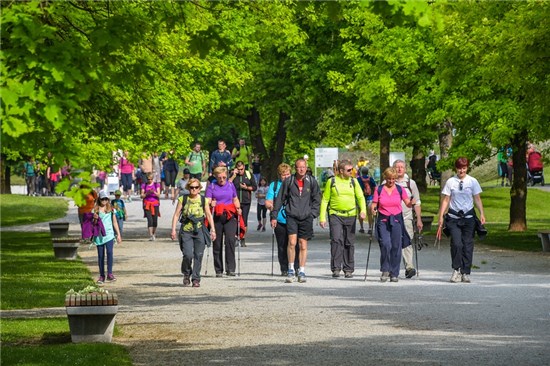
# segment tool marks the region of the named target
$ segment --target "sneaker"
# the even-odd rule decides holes
[[[216,273],[216,277],[218,278],[222,278],[223,277],[223,273]]]
[[[260,231],[265,232],[266,231],[266,227],[264,226],[262,226],[262,230]]]
[[[290,283],[294,282],[295,278],[295,271],[291,269],[289,269],[287,273],[287,277],[285,281],[286,283]]]
[[[105,278],[103,276],[99,276],[97,281],[95,282],[99,285],[104,284]]]
[[[284,277],[288,276],[288,271],[281,271],[281,276],[285,276]]]
[[[416,271],[415,268],[409,268],[411,269],[406,269],[405,273],[405,277],[409,279],[415,276],[416,275]]]
[[[262,223],[258,224],[257,229],[257,231],[260,231],[262,228],[262,224],[260,224]]]
[[[245,239],[241,239],[240,241],[236,243],[236,247],[240,246],[241,247],[246,247]]]
[[[154,241],[155,240],[154,235],[151,235],[149,239],[149,241]]]
[[[107,277],[107,281],[112,282],[116,281],[118,279],[112,274],[108,274]]]
[[[344,272],[345,276],[345,278],[353,278],[353,273],[351,272]]]
[[[390,282],[398,282],[398,277],[391,277],[390,280]]]
[[[461,279],[462,282],[469,283],[471,282],[470,277],[468,274],[462,274]]]
[[[450,282],[456,283],[461,281],[461,274],[459,270],[454,270],[452,275],[450,279]]]
[[[232,272],[228,271],[227,270],[226,275],[232,277],[236,276],[235,272]]]
[[[368,235],[371,235],[372,234],[372,230],[370,228],[367,232]]]
[[[189,286],[191,282],[190,283],[190,279],[189,275],[185,274],[183,278],[183,286]]]
[[[196,279],[192,281],[192,287],[198,288],[199,286],[200,288],[200,283],[198,279],[197,281]]]
[[[359,233],[365,233],[365,231],[362,227],[359,231]]]
[[[298,281],[299,283],[303,283],[307,282],[306,274],[303,272],[299,272],[298,277]]]
[[[332,277],[335,278],[339,278],[340,276],[340,270],[334,270],[332,273]]]
[[[389,272],[383,272],[380,278],[381,282],[386,282],[390,279],[390,275]]]

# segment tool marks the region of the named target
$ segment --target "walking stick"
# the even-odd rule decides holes
[[[240,278],[240,249],[241,245],[240,232],[240,215],[237,215],[237,238],[236,242],[238,249],[238,269],[237,274]]]
[[[209,252],[209,246],[206,247],[207,252],[207,256],[205,268],[205,277],[207,274],[208,270],[209,254],[210,250]]]
[[[374,233],[374,229],[373,231],[371,227],[371,232],[369,240],[368,255],[367,254],[366,269],[364,279],[365,282],[367,278],[369,260],[370,258],[370,254],[373,237]],[[377,214],[376,214],[373,221],[375,224],[376,225]]]
[[[274,229],[272,229],[272,255],[271,260],[272,258],[271,265],[271,276],[274,276],[274,248],[275,238]]]
[[[416,235],[416,239],[414,245],[414,250],[416,265],[416,274],[417,278],[419,276],[418,257],[418,247],[421,243],[420,236],[420,232],[417,232]]]

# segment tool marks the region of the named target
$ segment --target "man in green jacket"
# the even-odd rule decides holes
[[[327,212],[330,231],[331,243],[331,264],[332,276],[336,278],[340,276],[341,271],[343,268],[345,278],[352,278],[354,270],[354,250],[357,210],[359,210],[359,217],[364,220],[367,214],[365,198],[362,190],[356,179],[352,177],[353,166],[349,160],[345,160],[338,163],[337,175],[327,181],[323,194],[320,211],[320,226],[325,229],[327,221]]]

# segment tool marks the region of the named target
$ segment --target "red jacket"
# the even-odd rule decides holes
[[[222,216],[225,212],[227,220],[229,220],[235,215],[237,215],[237,211],[235,206],[233,203],[227,204],[218,203],[214,208],[213,216],[217,217]],[[238,219],[240,230],[239,235],[239,239],[243,239],[245,235],[246,229],[242,215],[238,215]]]

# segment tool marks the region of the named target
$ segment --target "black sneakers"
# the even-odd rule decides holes
[[[417,272],[416,272],[415,268],[409,268],[411,269],[406,269],[405,273],[405,277],[409,279],[415,276]]]

